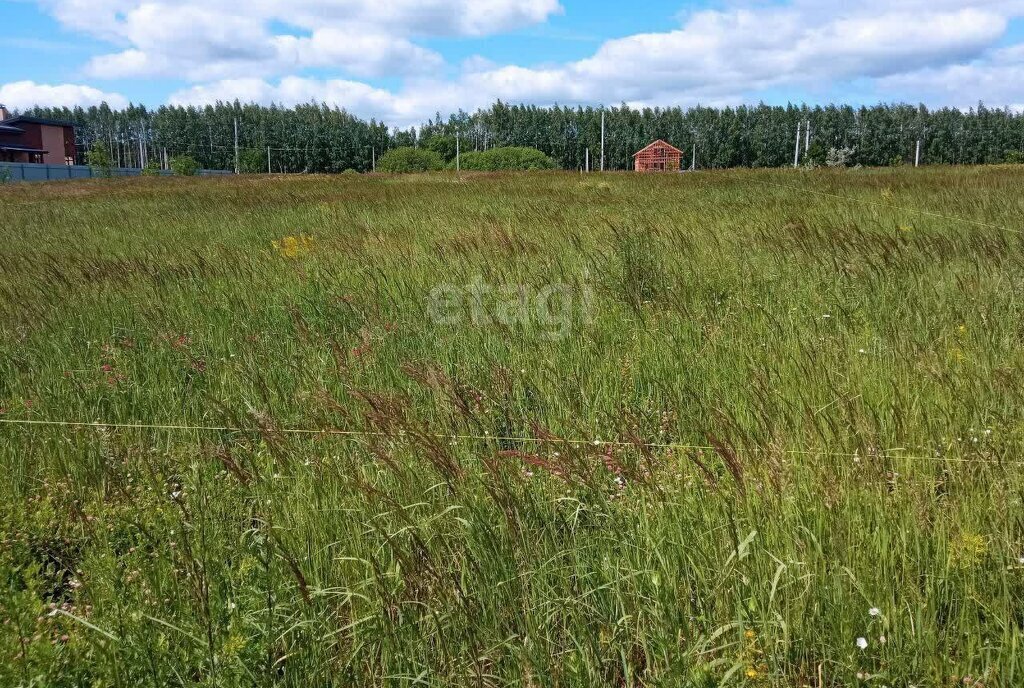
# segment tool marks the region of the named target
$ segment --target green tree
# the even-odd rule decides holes
[[[239,152],[239,171],[243,174],[257,174],[267,172],[267,156],[265,151],[261,149],[248,148]]]
[[[86,156],[87,163],[92,169],[94,173],[104,178],[110,178],[113,174],[113,164],[110,152],[106,145],[102,142],[95,142],[89,149]]]
[[[436,134],[425,138],[423,145],[428,150],[438,153],[446,163],[455,159],[457,151],[457,144],[455,136]]]

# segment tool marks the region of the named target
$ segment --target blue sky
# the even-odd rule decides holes
[[[550,104],[722,105],[749,102],[852,102],[904,101],[967,107],[983,100],[990,106],[1024,108],[1024,0],[859,0],[713,1],[655,0],[627,4],[608,0],[211,0],[0,0],[0,21],[10,53],[0,64],[0,101],[12,109],[43,105],[87,105],[105,100],[116,106],[129,102],[199,104],[221,99],[286,103],[322,101],[401,126],[417,123],[437,111],[472,110],[496,100]]]

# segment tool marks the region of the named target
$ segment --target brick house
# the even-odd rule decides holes
[[[27,116],[13,116],[0,104],[0,162],[63,164],[71,165],[75,163],[76,152],[74,127],[71,123]]]

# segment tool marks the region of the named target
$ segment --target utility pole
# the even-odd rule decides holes
[[[809,151],[810,131],[811,127],[811,123],[809,119],[806,122],[805,143],[804,150],[805,158]]]
[[[696,159],[697,151],[696,140],[693,144],[692,151],[691,167],[691,171],[696,171]]]
[[[601,118],[601,145],[600,168],[601,173],[605,171],[605,114],[602,109]]]
[[[142,129],[140,127],[139,133],[139,137],[138,141],[139,145],[139,169],[144,168],[145,164],[145,147],[144,134]]]
[[[585,161],[584,172],[590,172],[590,165],[589,146],[585,150]]]
[[[798,168],[799,164],[800,145],[801,131],[801,122],[798,122],[796,137],[796,142],[793,168]]]
[[[234,157],[235,175],[240,174],[239,140],[238,119],[236,116],[234,119]]]
[[[916,143],[915,160],[915,168],[919,167],[920,157],[921,145],[921,141],[919,138]]]
[[[271,163],[271,149],[268,145],[267,150],[268,172],[268,174],[272,174]]]

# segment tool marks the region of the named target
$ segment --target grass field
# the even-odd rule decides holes
[[[0,187],[0,466],[0,686],[986,686],[1024,685],[1024,168],[992,168],[728,172],[662,176],[543,174],[121,180]]]

